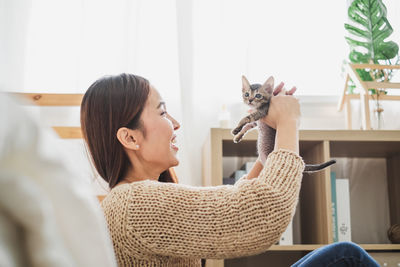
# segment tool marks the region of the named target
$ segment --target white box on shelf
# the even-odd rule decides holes
[[[279,245],[293,245],[293,219],[289,224],[287,228],[283,234],[281,236],[279,241]]]
[[[332,226],[333,242],[338,242],[338,228],[337,213],[337,209],[336,190],[336,174],[335,172],[331,172],[331,198],[332,218]]]
[[[350,207],[350,200],[349,183],[349,179],[336,179],[336,192],[337,212],[338,234],[338,242],[345,241],[351,241],[351,230]]]

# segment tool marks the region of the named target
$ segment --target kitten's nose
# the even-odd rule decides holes
[[[255,99],[249,99],[249,103],[250,103]]]

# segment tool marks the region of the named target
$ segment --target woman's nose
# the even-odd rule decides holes
[[[177,130],[181,127],[180,126],[179,122],[175,120],[172,116],[169,116],[174,128],[174,130]]]

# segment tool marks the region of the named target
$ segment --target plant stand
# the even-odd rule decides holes
[[[368,64],[347,64],[346,67],[346,76],[344,89],[338,104],[338,111],[341,111],[345,106],[345,116],[347,129],[352,129],[351,100],[357,99],[361,101],[361,108],[362,130],[371,130],[371,120],[370,115],[369,100],[374,100],[373,95],[370,95],[368,89],[400,89],[400,83],[383,82],[369,81],[362,81],[356,70],[359,69],[380,70],[389,69],[400,69],[400,65],[390,65]],[[351,79],[360,93],[358,94],[348,94],[347,90],[347,86],[349,79]],[[378,100],[391,100],[393,101],[400,100],[400,96],[396,96],[380,95]]]

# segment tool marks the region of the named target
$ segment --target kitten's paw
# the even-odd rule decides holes
[[[230,132],[234,135],[237,135],[241,130],[243,128],[240,127],[238,127],[234,129]]]
[[[234,137],[233,142],[235,143],[239,143],[241,140],[242,138],[243,137],[238,135]]]

